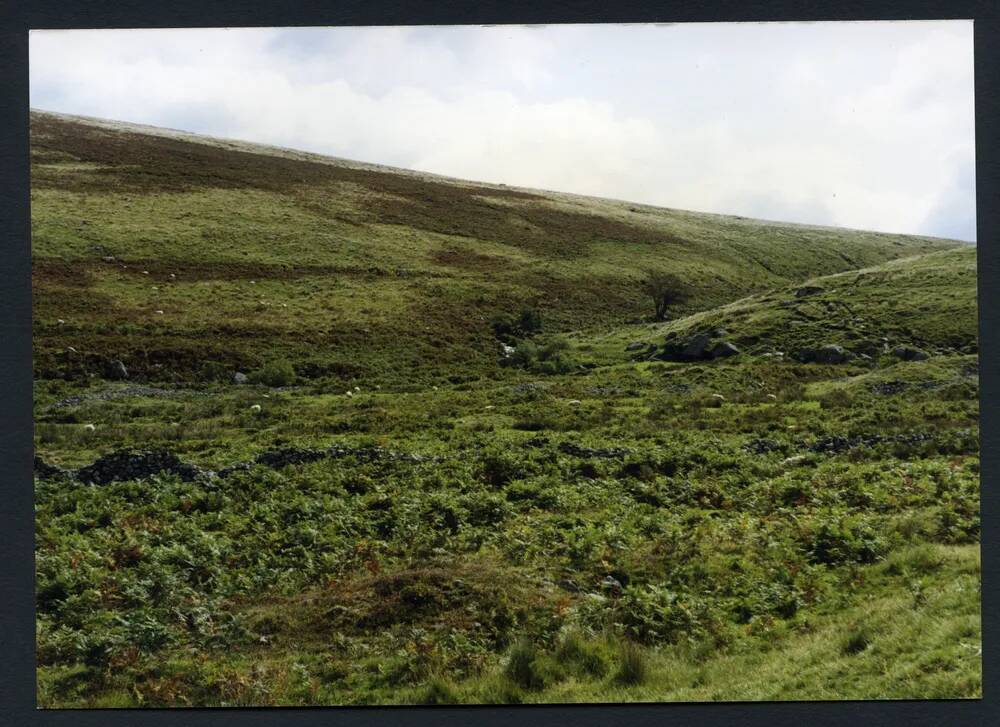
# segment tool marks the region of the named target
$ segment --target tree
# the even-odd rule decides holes
[[[655,307],[655,319],[661,321],[666,319],[667,308],[671,305],[682,302],[690,296],[690,289],[679,277],[671,273],[659,271],[649,271],[643,283],[643,290],[653,299]]]

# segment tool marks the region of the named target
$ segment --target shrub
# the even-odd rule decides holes
[[[619,666],[615,676],[615,681],[623,685],[633,686],[643,683],[648,678],[648,665],[646,655],[640,647],[633,643],[626,641],[621,645]]]
[[[461,498],[461,503],[468,511],[467,519],[470,524],[479,526],[486,525],[495,525],[506,519],[510,512],[510,508],[505,498],[498,494],[486,493],[479,493]]]
[[[869,647],[873,640],[870,630],[867,626],[862,624],[851,627],[848,632],[841,641],[841,653],[848,656],[860,653]]]
[[[554,337],[542,343],[538,343],[531,341],[522,341],[516,348],[513,354],[505,361],[507,365],[525,369],[533,372],[552,375],[566,373],[572,370],[576,365],[568,353],[570,347],[566,340],[558,337]]]
[[[653,301],[655,312],[654,316],[656,320],[665,320],[668,307],[674,304],[683,302],[691,296],[691,289],[681,278],[674,274],[661,271],[649,271],[642,283],[642,290]]]
[[[932,544],[921,544],[910,548],[893,552],[887,559],[886,566],[886,573],[890,575],[926,575],[936,571],[944,564],[944,558]]]
[[[537,690],[545,687],[545,680],[540,668],[538,651],[530,641],[522,639],[513,646],[509,655],[503,674],[515,684],[525,689],[532,690]]]
[[[836,565],[850,562],[868,564],[875,562],[886,552],[888,545],[885,538],[869,523],[855,516],[836,516],[827,514],[807,535],[807,553],[812,562],[830,565]]]
[[[457,692],[453,685],[442,677],[433,677],[429,683],[420,698],[419,703],[425,705],[445,705],[458,704],[460,700]]]
[[[700,599],[689,594],[683,596],[664,587],[652,585],[626,587],[618,604],[616,616],[629,637],[646,644],[665,643],[675,643],[683,639],[693,641],[706,632],[706,626],[711,619],[706,606]]]
[[[202,381],[208,382],[225,381],[229,379],[230,373],[227,367],[223,364],[216,361],[207,361],[202,364],[198,373],[199,377]]]
[[[295,383],[296,375],[291,363],[282,360],[278,361],[269,362],[259,369],[251,373],[248,378],[251,382],[273,387],[289,386]]]
[[[491,319],[491,326],[495,336],[499,339],[509,343],[519,338],[530,336],[542,331],[542,321],[540,312],[536,309],[531,307],[526,307],[515,317],[508,314],[501,314]]]
[[[841,388],[837,388],[825,393],[819,397],[819,401],[823,409],[839,409],[850,408],[854,404],[852,396],[845,390]]]
[[[607,673],[608,663],[599,644],[587,641],[579,631],[571,630],[564,634],[555,651],[554,655],[557,662],[569,668],[574,668],[589,676],[600,677]]]
[[[493,487],[502,487],[514,480],[525,477],[528,473],[525,463],[514,456],[504,453],[497,452],[485,454],[480,464],[480,476]]]

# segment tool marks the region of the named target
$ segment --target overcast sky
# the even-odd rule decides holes
[[[597,195],[678,208],[802,222],[975,240],[974,115],[972,22],[726,24],[197,30],[32,31],[30,47],[31,104],[36,108],[151,124],[218,136],[256,141],[471,179]]]

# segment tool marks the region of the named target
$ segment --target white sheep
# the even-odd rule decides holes
[[[259,413],[263,410],[260,404],[254,404],[248,409],[253,413]]]
[[[96,431],[96,427],[93,423],[89,423],[84,426],[84,430],[90,432]]]

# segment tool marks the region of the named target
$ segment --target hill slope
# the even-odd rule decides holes
[[[707,309],[752,293],[792,282],[955,246],[942,240],[775,223],[649,207],[608,200],[482,184],[132,126],[32,112],[32,211],[37,374],[100,372],[107,359],[121,359],[138,378],[191,380],[207,358],[245,371],[277,357],[291,359],[302,374],[408,381],[416,369],[434,378],[454,364],[488,371],[498,352],[488,321],[531,305],[544,311],[547,330],[599,329],[648,316],[650,307],[637,283],[649,269],[675,271],[693,288],[693,296],[672,314]],[[81,354],[69,361],[62,353],[72,345]]]
[[[980,697],[981,683],[979,464],[975,249],[946,241],[778,224],[486,185],[178,133],[36,113],[32,114],[38,700],[45,707],[199,706]],[[667,322],[654,322],[635,281],[649,269],[677,272],[694,290]],[[724,357],[674,355],[708,334],[731,345]],[[840,345],[838,363],[800,360],[799,352]],[[496,314],[516,315],[530,309],[513,331],[490,325]]]

